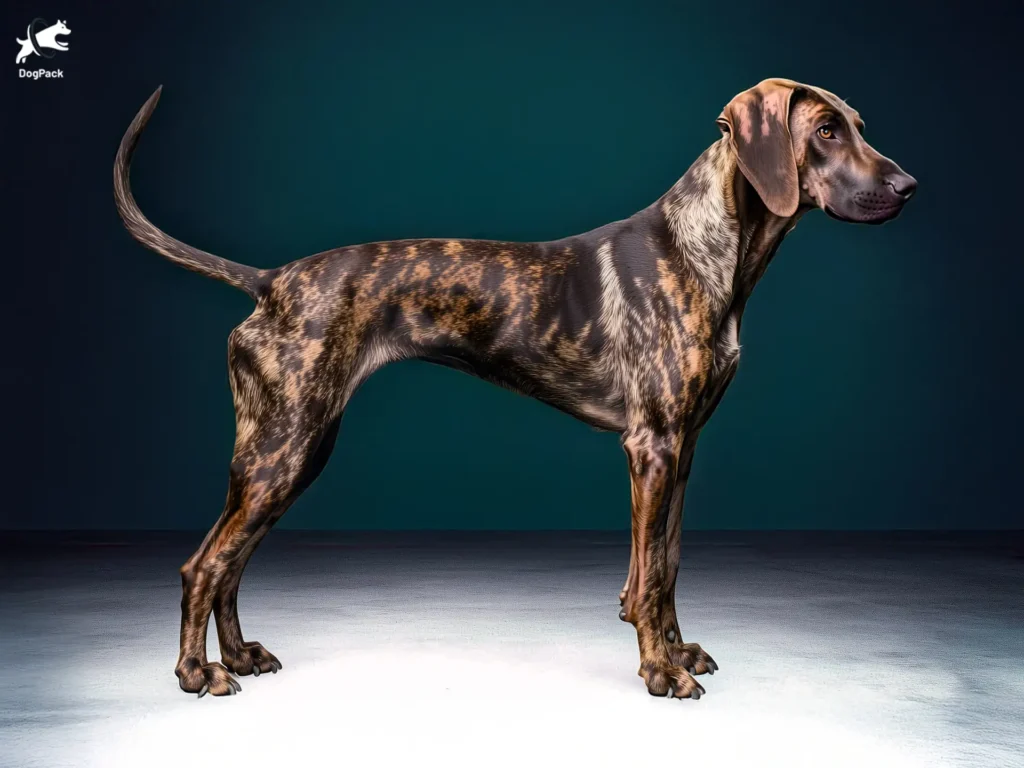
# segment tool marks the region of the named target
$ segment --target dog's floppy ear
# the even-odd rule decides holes
[[[789,111],[792,94],[799,84],[785,80],[765,80],[754,87],[735,96],[725,108],[716,122],[723,132],[728,134],[741,170],[769,210],[777,216],[790,217],[796,212],[799,201],[799,184],[794,150],[789,125]]]

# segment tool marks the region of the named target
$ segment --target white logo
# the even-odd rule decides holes
[[[30,56],[34,54],[47,59],[53,58],[55,51],[68,51],[68,44],[56,39],[61,36],[69,35],[71,31],[66,25],[64,21],[58,20],[56,24],[46,26],[47,22],[43,19],[37,18],[26,29],[26,39],[16,38],[16,42],[22,47],[16,58],[16,64],[21,64]]]

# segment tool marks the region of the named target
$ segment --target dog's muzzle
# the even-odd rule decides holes
[[[824,208],[828,214],[841,220],[858,223],[879,224],[889,220],[899,214],[905,204],[913,195],[917,187],[917,181],[911,175],[901,172],[888,174],[870,188],[857,190],[846,199],[845,203],[837,201],[838,205],[828,205]]]

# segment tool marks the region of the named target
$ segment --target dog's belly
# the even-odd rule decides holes
[[[419,359],[460,371],[547,404],[584,422],[596,429],[619,432],[626,428],[625,410],[622,397],[609,385],[596,366],[581,370],[581,365],[566,366],[563,361],[551,361],[539,364],[508,351],[482,357],[468,350],[447,347],[430,349],[415,357]]]
[[[619,431],[625,428],[625,410],[622,397],[606,367],[600,333],[592,333],[592,322],[576,330],[567,315],[572,311],[566,304],[560,304],[547,315],[519,307],[506,307],[494,316],[482,313],[469,324],[462,311],[432,313],[429,329],[421,323],[417,330],[413,357],[455,369],[545,403],[600,429]],[[471,302],[481,306],[483,299],[470,293]],[[530,302],[543,303],[544,296],[531,296]]]

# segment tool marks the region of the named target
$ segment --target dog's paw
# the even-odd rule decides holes
[[[231,675],[226,667],[218,662],[203,664],[196,659],[187,659],[179,664],[175,671],[180,686],[183,691],[197,694],[201,698],[208,693],[217,696],[234,695],[241,691],[241,686]]]
[[[643,677],[649,693],[654,696],[666,696],[670,698],[690,698],[696,701],[705,693],[704,689],[684,667],[675,665],[665,665],[650,663],[643,663],[637,673]]]
[[[666,635],[666,647],[672,664],[687,669],[692,675],[709,674],[713,675],[719,668],[713,658],[696,643],[682,643],[680,638],[670,630]]]
[[[222,653],[222,660],[225,667],[232,672],[240,676],[245,676],[251,674],[258,677],[261,673],[270,672],[275,673],[283,668],[280,661],[271,653],[264,648],[260,643],[254,641],[250,642],[243,642],[242,647],[234,651]]]

